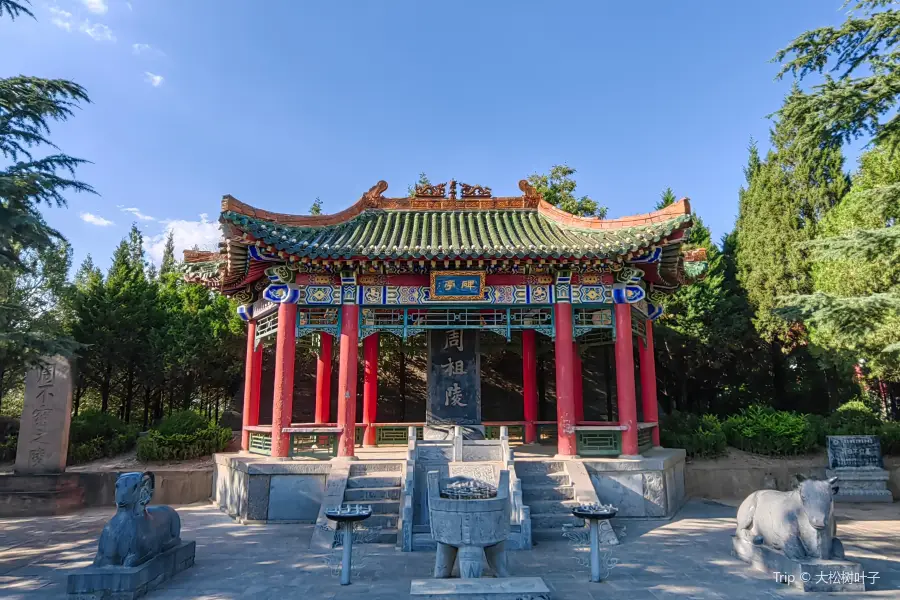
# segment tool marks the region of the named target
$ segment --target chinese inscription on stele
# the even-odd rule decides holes
[[[474,330],[456,329],[452,330],[433,330],[428,332],[429,362],[428,380],[429,398],[426,421],[430,423],[467,425],[480,423],[480,369],[478,351],[478,332]]]
[[[16,473],[24,474],[56,473],[65,471],[67,455],[72,402],[72,389],[69,363],[64,357],[44,357],[42,365],[29,371],[26,378],[24,405],[19,434],[15,467]]]

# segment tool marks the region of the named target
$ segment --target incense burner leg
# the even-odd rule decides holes
[[[457,554],[457,548],[443,543],[438,542],[436,554],[434,574],[434,578],[450,578],[453,567]]]
[[[591,572],[591,582],[601,582],[600,556],[599,539],[599,521],[596,519],[589,519],[590,533],[590,550]]]
[[[352,535],[353,523],[348,521],[342,524],[343,532],[343,540],[342,544],[343,548],[340,583],[343,585],[350,585],[351,569],[352,545]]]
[[[497,577],[509,577],[505,541],[494,545],[486,547],[484,550],[488,564],[492,567]]]
[[[459,548],[458,554],[460,573],[460,578],[479,578],[482,576],[484,557],[484,551],[482,547],[478,546],[463,546]]]

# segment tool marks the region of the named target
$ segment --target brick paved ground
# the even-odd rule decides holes
[[[543,576],[556,599],[601,599],[656,600],[679,598],[745,600],[791,597],[824,598],[825,594],[802,594],[774,582],[772,576],[752,572],[730,555],[730,542],[735,508],[722,504],[692,500],[673,521],[619,521],[616,528],[626,527],[624,543],[613,551],[620,562],[604,584],[588,584],[588,567],[577,564],[579,553],[569,541],[543,543],[530,552],[510,553],[510,569],[514,575]],[[148,599],[254,599],[394,599],[407,597],[411,578],[428,578],[434,559],[433,552],[401,553],[388,546],[363,546],[358,561],[360,568],[352,586],[342,588],[326,563],[326,556],[308,551],[311,525],[240,526],[212,507],[195,505],[178,508],[183,520],[183,538],[197,540],[197,565],[149,595]],[[98,536],[111,511],[92,510],[64,517],[0,520],[0,597],[26,600],[65,597],[65,577],[70,570],[87,564],[93,556]],[[878,571],[878,578],[865,598],[900,598],[900,510],[897,504],[839,509],[839,533],[852,556],[869,572]],[[856,598],[863,594],[842,594],[830,598]]]

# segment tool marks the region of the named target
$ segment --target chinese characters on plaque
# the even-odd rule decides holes
[[[22,474],[63,472],[66,464],[72,401],[72,390],[68,360],[61,357],[46,357],[42,365],[31,370],[27,373],[23,413],[18,440],[15,471]]]
[[[429,398],[426,417],[428,423],[468,425],[480,423],[480,367],[477,348],[478,342],[478,334],[476,330],[455,329],[451,330],[432,330],[428,332],[429,364],[428,378]]]

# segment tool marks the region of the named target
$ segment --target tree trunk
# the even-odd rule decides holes
[[[214,423],[218,425],[219,419],[219,405],[220,399],[218,393],[215,398],[215,408]]]
[[[612,363],[610,358],[612,346],[602,346],[601,349],[604,359],[604,380],[606,395],[606,421],[613,421],[613,414],[614,406],[612,388]]]
[[[785,400],[785,391],[783,367],[783,357],[780,345],[774,341],[769,344],[770,359],[772,363],[773,396],[775,401],[775,407],[781,409]]]
[[[182,409],[186,410],[190,408],[193,394],[193,375],[188,374],[184,379],[184,385],[182,399]]]
[[[406,404],[407,400],[406,396],[407,392],[407,367],[406,362],[405,343],[402,339],[399,346],[399,382],[400,404],[400,417],[399,422],[405,422],[406,418],[407,410]]]
[[[134,390],[134,367],[129,367],[126,383],[125,396],[123,400],[123,405],[122,409],[123,413],[123,419],[126,423],[130,422],[130,418],[132,409]]]
[[[109,408],[109,404],[111,385],[111,381],[112,365],[111,361],[107,361],[104,367],[103,377],[101,381],[100,389],[101,395],[101,413],[107,413]]]
[[[143,409],[143,413],[142,428],[145,432],[148,428],[149,422],[151,389],[150,389],[149,385],[145,385],[144,388]]]

